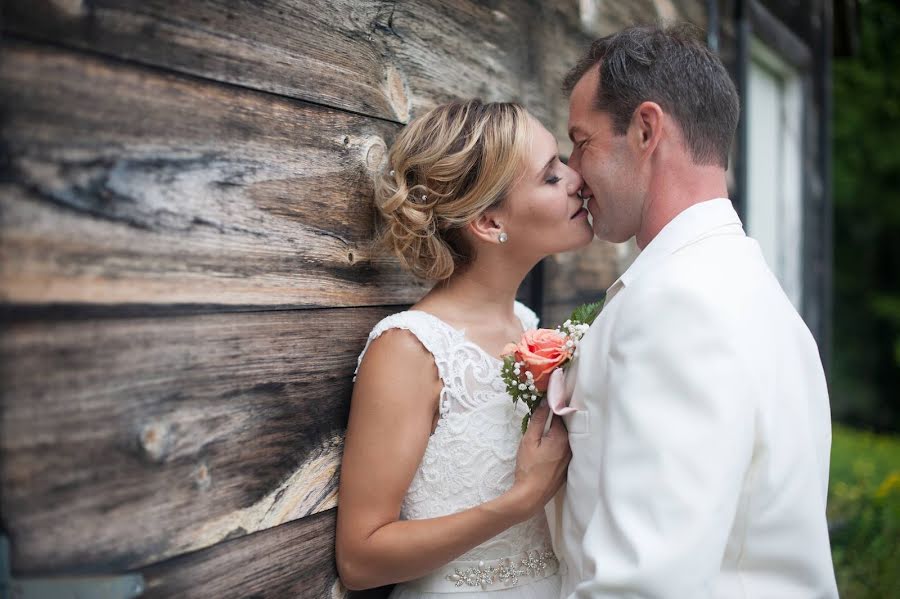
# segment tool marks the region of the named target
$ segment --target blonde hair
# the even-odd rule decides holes
[[[380,223],[378,238],[380,245],[398,257],[404,267],[421,279],[438,282],[449,278],[455,270],[472,262],[475,251],[462,235],[462,229],[486,210],[501,205],[523,168],[530,141],[531,130],[527,110],[517,103],[485,103],[476,99],[465,102],[452,102],[437,106],[413,121],[398,136],[389,153],[387,166],[375,183],[375,201]]]

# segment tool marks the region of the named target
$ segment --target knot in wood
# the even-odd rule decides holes
[[[211,485],[211,477],[207,466],[205,463],[201,463],[194,471],[192,476],[196,487],[201,490],[207,490]]]
[[[371,171],[375,171],[381,168],[387,152],[387,147],[384,141],[380,137],[376,137],[371,139],[366,151],[365,161],[367,168]]]
[[[153,462],[162,462],[165,458],[168,451],[170,436],[169,427],[161,423],[153,423],[144,426],[140,433],[139,440],[140,447],[144,455]]]
[[[405,124],[409,121],[411,107],[410,96],[406,81],[402,74],[397,68],[388,63],[385,73],[385,83],[387,99],[398,121]]]

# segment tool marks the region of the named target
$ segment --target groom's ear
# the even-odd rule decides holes
[[[663,132],[664,111],[656,102],[645,101],[635,109],[630,126],[631,139],[637,151],[644,156],[651,154],[659,142]]]

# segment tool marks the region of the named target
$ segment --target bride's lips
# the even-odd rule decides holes
[[[588,215],[589,211],[586,207],[588,203],[593,197],[592,191],[585,185],[578,191],[578,195],[583,204],[570,218],[570,221],[578,217]]]

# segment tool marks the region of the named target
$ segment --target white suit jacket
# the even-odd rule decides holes
[[[573,454],[566,485],[546,508],[556,552],[564,563],[561,598],[729,598],[804,599],[837,597],[825,513],[831,434],[829,404],[825,378],[814,339],[767,266],[757,243],[746,236],[729,199],[715,199],[692,206],[668,224],[608,291],[606,305],[583,339],[566,381],[575,413],[565,415]]]

